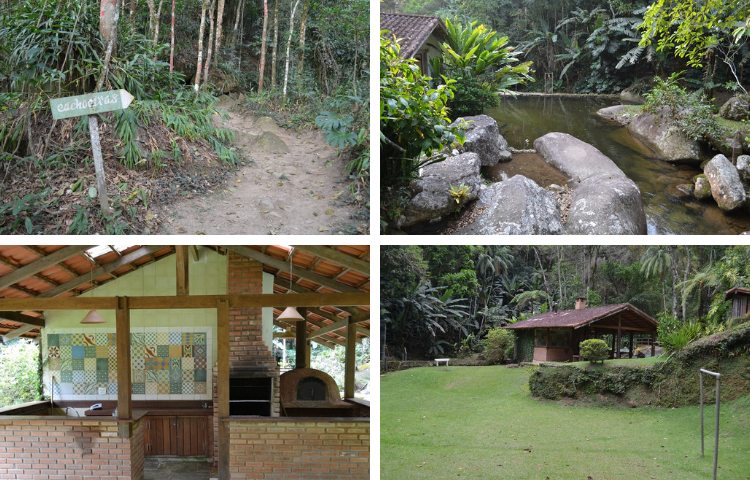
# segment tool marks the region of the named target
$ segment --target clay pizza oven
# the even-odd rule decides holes
[[[325,372],[309,368],[299,368],[283,373],[280,377],[280,396],[282,415],[287,416],[354,416],[355,406],[341,399],[339,390],[333,378]]]

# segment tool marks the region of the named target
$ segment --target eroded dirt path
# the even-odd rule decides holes
[[[297,132],[280,128],[270,117],[256,117],[229,98],[223,98],[218,109],[227,114],[227,118],[216,118],[220,125],[236,132],[235,145],[246,164],[218,191],[179,200],[163,208],[159,215],[163,220],[159,234],[311,234],[354,233],[356,206],[346,201],[348,184],[341,159],[337,159],[336,151],[328,146],[319,132]]]

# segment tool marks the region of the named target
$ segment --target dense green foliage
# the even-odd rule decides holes
[[[505,362],[511,360],[515,342],[515,334],[509,330],[497,327],[488,330],[486,337],[482,340],[484,357],[490,363],[495,364]]]
[[[442,57],[434,57],[431,62],[433,73],[436,78],[455,80],[454,96],[447,102],[452,118],[462,116],[482,114],[485,109],[494,107],[498,104],[499,94],[508,93],[510,87],[523,84],[530,80],[531,61],[516,65],[520,53],[508,45],[508,38],[475,21],[464,25],[459,20],[452,21],[446,18],[445,23],[447,34],[446,42],[441,45]]]
[[[667,76],[672,72],[684,70],[690,62],[694,67],[687,75],[692,82],[711,88],[729,83],[737,85],[737,78],[745,78],[750,54],[746,44],[748,37],[746,24],[749,6],[741,0],[713,0],[697,2],[690,0],[616,0],[605,2],[598,0],[564,0],[552,2],[544,0],[385,0],[382,11],[436,15],[442,18],[457,18],[464,22],[477,21],[509,37],[512,43],[518,45],[524,59],[534,62],[536,83],[531,88],[586,92],[615,92],[656,74]]]
[[[432,87],[430,78],[422,74],[416,60],[401,58],[399,44],[384,31],[380,39],[380,123],[381,165],[382,185],[387,187],[403,184],[413,177],[421,166],[442,160],[444,156],[440,152],[444,147],[449,146],[461,139],[457,128],[450,126],[447,103],[453,94],[455,80],[446,80],[443,84]]]
[[[0,384],[0,407],[23,403],[41,399],[41,381],[39,375],[39,347],[32,341],[21,337],[6,344],[0,344]]]
[[[602,362],[609,357],[609,350],[608,345],[604,340],[593,338],[580,342],[580,354],[583,359],[593,363],[598,361]]]
[[[750,285],[750,249],[744,246],[654,246],[650,247],[604,246],[384,246],[381,255],[382,343],[384,357],[405,359],[430,358],[430,352],[477,353],[489,330],[554,308],[562,310],[573,308],[576,296],[585,295],[590,305],[629,303],[654,316],[664,312],[674,319],[668,328],[699,323],[702,334],[719,331],[726,324],[730,303],[724,297],[724,292],[734,286]],[[441,328],[427,329],[439,308],[447,308],[449,313],[438,317]]]
[[[698,405],[679,408],[614,408],[568,401],[564,402],[541,401],[529,396],[528,377],[533,368],[481,367],[417,368],[387,374],[381,377],[380,468],[382,478],[420,480],[459,478],[463,480],[506,479],[550,479],[558,480],[653,478],[659,479],[704,480],[710,477],[712,459],[709,449],[712,427],[707,425],[707,453],[702,459],[699,453],[699,409]],[[742,479],[750,469],[750,435],[749,396],[733,401],[721,401],[720,477]],[[694,371],[691,383],[697,386],[697,376]]]

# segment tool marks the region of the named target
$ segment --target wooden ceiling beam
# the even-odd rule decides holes
[[[96,268],[91,272],[85,273],[57,287],[42,293],[38,296],[45,298],[54,297],[71,290],[85,283],[93,283],[93,278],[103,275],[108,274],[121,267],[129,264],[151,254],[156,251],[162,248],[162,246],[145,246],[119,258],[115,261]]]
[[[184,245],[175,245],[176,261],[176,292],[178,296],[184,296],[189,295],[189,256],[188,247]]]
[[[0,277],[0,289],[8,287],[36,274],[86,250],[89,246],[81,246],[76,245],[72,246],[68,246],[38,259],[22,267],[7,275]]]
[[[256,250],[242,246],[227,246],[226,248],[246,257],[282,271],[289,271],[289,266],[288,262],[266,255]],[[311,281],[334,290],[342,292],[357,292],[360,290],[338,282],[333,279],[300,267],[295,267],[294,272],[297,276]]]
[[[357,258],[330,247],[326,246],[294,246],[297,249],[331,261],[347,268],[368,276],[370,275],[370,263]]]
[[[36,317],[28,315],[15,311],[0,311],[0,319],[4,319],[19,323],[30,325],[37,327],[45,327],[45,319],[42,317]]]
[[[341,310],[350,314],[357,322],[366,321],[369,317],[369,313],[356,308],[345,306],[331,305],[327,306],[333,306]],[[311,293],[316,291],[306,288],[296,284],[293,284],[291,290],[296,293]],[[284,283],[280,278],[278,283],[277,281],[276,284],[284,288],[289,289],[289,285]]]

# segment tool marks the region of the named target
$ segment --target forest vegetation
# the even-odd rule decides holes
[[[499,339],[494,331],[503,326],[552,309],[564,310],[573,308],[577,296],[586,297],[589,306],[623,303],[630,303],[659,320],[658,338],[666,351],[676,351],[698,338],[725,330],[730,306],[724,295],[729,288],[750,285],[750,248],[743,246],[596,246],[384,246],[381,255],[381,359],[413,360],[430,359],[436,356],[469,356],[482,353],[490,342],[512,347],[512,341]]]
[[[252,165],[253,159],[234,146],[235,135],[216,121],[219,96],[232,93],[234,102],[256,116],[272,116],[280,126],[301,130],[321,129],[330,145],[338,151],[337,167],[349,174],[351,198],[364,211],[369,179],[368,113],[368,4],[362,0],[339,2],[323,0],[0,0],[0,178],[4,187],[0,204],[0,233],[114,234],[155,233],[160,220],[151,212],[156,205],[164,205],[186,194],[203,194],[222,184],[240,165]],[[124,88],[136,98],[129,109],[98,115],[111,212],[99,210],[86,117],[52,121],[49,99]]]

